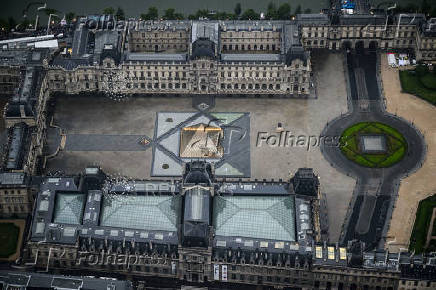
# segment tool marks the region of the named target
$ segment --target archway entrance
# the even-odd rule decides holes
[[[342,48],[346,50],[350,50],[351,48],[351,42],[349,41],[344,41],[342,45]]]
[[[378,43],[375,41],[371,41],[369,44],[369,48],[372,52],[373,51],[377,50],[378,46]]]
[[[356,41],[355,48],[355,49],[357,53],[362,53],[364,49],[364,42],[362,41],[358,41],[357,43]]]

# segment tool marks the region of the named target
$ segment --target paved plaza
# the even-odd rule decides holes
[[[223,135],[222,144],[224,151],[222,158],[207,158],[208,161],[215,163],[216,175],[219,177],[250,177],[250,113],[218,112],[214,112],[210,113],[202,112],[180,113],[176,112],[160,112],[157,116],[157,121],[154,137],[154,151],[152,164],[152,176],[162,176],[173,177],[182,175],[183,163],[189,162],[197,158],[183,158],[179,155],[181,139],[181,129],[199,124],[203,124],[223,129]]]
[[[226,158],[226,150],[223,160],[217,160],[215,173],[219,176],[248,177],[252,179],[287,179],[301,167],[312,167],[320,177],[321,189],[327,200],[330,240],[337,242],[356,180],[337,171],[323,158],[318,144],[286,146],[270,146],[264,142],[258,143],[259,136],[281,135],[277,130],[278,123],[282,123],[282,129],[291,135],[318,138],[327,122],[347,111],[347,97],[342,55],[325,53],[313,56],[317,98],[308,99],[216,98],[214,106],[203,112],[193,107],[191,98],[131,98],[123,102],[118,103],[109,99],[73,96],[58,98],[55,110],[53,123],[61,128],[66,137],[65,148],[61,149],[57,155],[47,160],[47,171],[60,170],[68,174],[81,172],[86,165],[99,165],[108,173],[140,179],[152,179],[156,176],[171,178],[180,174],[182,167],[180,162],[175,162],[179,139],[173,130],[177,124],[190,125],[197,118],[195,123],[212,121],[225,128],[224,132],[223,147],[232,149]],[[230,134],[238,140],[242,134],[249,138],[242,143],[225,144],[230,138]],[[137,141],[142,137],[147,138],[151,143],[145,147]],[[84,150],[85,144],[89,148],[103,148],[108,151]],[[87,139],[79,140],[86,135],[93,135]],[[49,134],[48,138],[59,138]],[[112,144],[91,144],[100,142]]]

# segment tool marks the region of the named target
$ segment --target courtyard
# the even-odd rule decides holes
[[[296,136],[319,137],[327,122],[347,111],[347,96],[343,69],[342,54],[321,54],[313,56],[317,98],[302,99],[232,98],[216,98],[214,104],[205,112],[193,106],[192,98],[130,98],[122,102],[115,102],[109,99],[78,96],[69,96],[57,98],[53,118],[52,127],[48,130],[46,170],[50,172],[60,171],[66,174],[81,173],[85,167],[91,165],[99,165],[108,174],[125,176],[134,179],[175,178],[180,175],[184,158],[179,157],[180,128],[204,124],[223,128],[223,159],[209,159],[216,164],[217,176],[225,176],[256,179],[287,179],[300,167],[312,167],[320,177],[321,191],[326,198],[329,223],[329,240],[337,242],[355,184],[355,180],[337,171],[325,160],[316,144],[307,144],[291,146],[271,146],[265,143],[258,144],[259,133],[266,136],[281,135],[277,130],[279,122],[285,132]],[[173,121],[171,125],[162,127],[169,118]],[[235,134],[236,138],[231,138],[231,134]]]
[[[23,238],[23,234],[25,225],[25,220],[13,219],[5,219],[0,221],[0,261],[13,261],[19,257],[20,252],[20,248],[21,242]]]

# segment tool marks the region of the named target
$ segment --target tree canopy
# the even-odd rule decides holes
[[[301,5],[298,5],[295,10],[294,15],[301,14],[302,12],[302,10]]]
[[[157,20],[158,18],[158,9],[156,7],[152,6],[148,8],[148,12],[140,15],[141,19],[146,20]]]
[[[244,20],[256,20],[260,19],[260,15],[252,9],[248,9],[242,14],[241,19]]]
[[[277,9],[276,5],[272,2],[270,2],[267,7],[267,12],[265,16],[266,19],[277,20],[289,20],[291,16],[291,8],[289,4],[285,3],[281,4]],[[296,12],[302,13],[301,12],[301,5],[297,6]]]
[[[270,2],[267,7],[266,19],[270,19],[274,20],[278,19],[278,15],[276,5],[272,2]]]
[[[286,20],[290,19],[291,13],[291,8],[289,4],[288,3],[284,3],[280,5],[277,10],[279,20]]]
[[[115,9],[112,7],[108,7],[104,9],[103,10],[103,14],[108,15],[114,15],[115,13]]]
[[[71,22],[74,18],[75,17],[75,13],[73,12],[68,12],[67,14],[66,12],[65,19],[68,21],[66,22]]]
[[[163,19],[168,20],[182,20],[184,19],[184,15],[180,13],[175,13],[175,9],[174,8],[170,8],[164,11]]]
[[[120,20],[125,20],[125,15],[124,10],[120,7],[118,7],[115,16],[116,14],[116,18]]]
[[[239,16],[240,15],[242,11],[241,4],[239,3],[237,3],[234,9],[234,11],[235,15]]]

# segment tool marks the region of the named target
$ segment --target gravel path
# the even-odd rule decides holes
[[[387,60],[385,53],[381,57],[381,73],[386,99],[386,107],[388,112],[395,114],[414,124],[424,135],[427,146],[425,161],[422,167],[415,173],[406,178],[402,179],[399,187],[398,196],[387,236],[387,243],[386,247],[390,250],[397,251],[401,248],[408,248],[410,237],[412,230],[419,201],[436,193],[436,179],[434,178],[436,170],[436,107],[425,101],[415,96],[401,92],[401,87],[398,70],[388,67]]]

